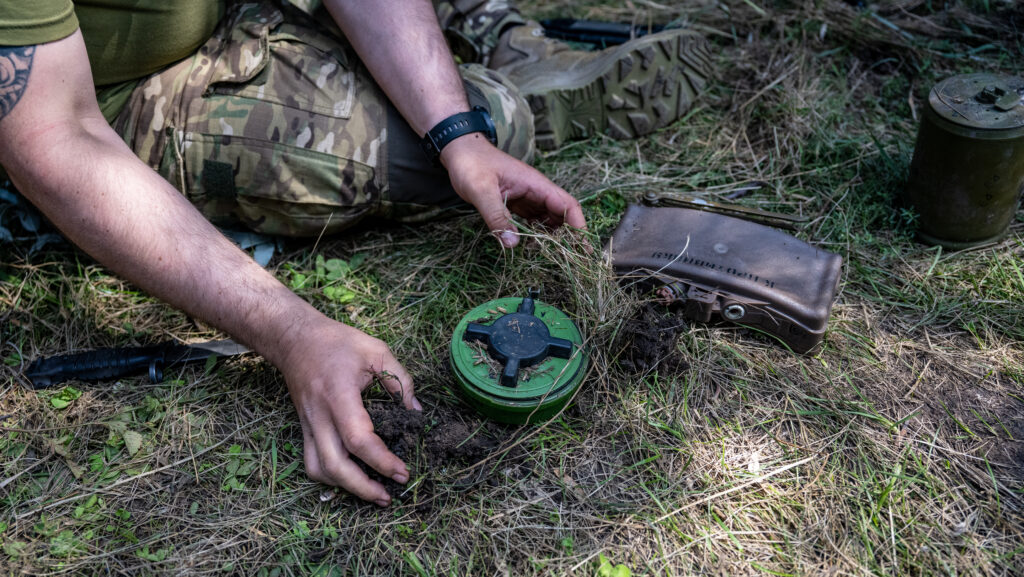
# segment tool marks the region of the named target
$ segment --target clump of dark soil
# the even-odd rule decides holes
[[[382,403],[366,407],[374,425],[375,432],[396,456],[405,461],[414,455],[424,431],[426,420],[423,412],[408,410],[398,404]]]
[[[498,447],[499,443],[491,430],[495,425],[475,419],[468,419],[463,415],[441,405],[425,412],[408,410],[398,404],[382,403],[370,405],[368,411],[375,428],[375,432],[400,459],[407,460],[416,457],[427,467],[432,468],[451,465],[452,463],[469,465],[486,456]]]
[[[494,453],[499,447],[504,427],[496,423],[467,415],[462,412],[440,405],[427,409],[423,412],[408,410],[399,404],[388,402],[368,403],[367,409],[377,434],[395,455],[402,459],[409,467],[412,479],[423,478],[416,488],[415,501],[417,508],[428,507],[436,483],[447,472],[454,473],[466,469]],[[405,494],[407,487],[381,477],[364,466],[371,477],[383,483],[391,494],[396,496]]]
[[[645,303],[634,317],[627,322],[620,337],[620,342],[624,348],[619,363],[628,370],[639,372],[662,370],[675,372],[689,370],[689,364],[683,358],[676,346],[680,334],[688,328],[681,311],[673,311],[651,303]]]

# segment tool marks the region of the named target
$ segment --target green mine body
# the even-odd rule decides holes
[[[1024,78],[987,74],[969,74],[950,78],[939,83],[932,89],[919,131],[905,196],[907,202],[919,214],[918,237],[925,242],[960,249],[996,241],[1004,237],[1019,204],[1024,175]]]
[[[467,313],[455,328],[450,349],[450,362],[461,395],[471,405],[487,417],[500,422],[519,424],[540,422],[553,416],[568,403],[581,383],[587,366],[587,358],[582,348],[582,336],[575,324],[561,311],[554,307],[536,300],[532,296],[525,298],[501,298],[484,303]],[[545,350],[513,371],[510,367],[514,362],[505,360],[501,353],[503,345],[528,349],[538,348]],[[547,348],[536,339],[551,341],[551,346]],[[491,332],[495,333],[494,342],[487,341]],[[504,331],[501,337],[496,336],[500,327]]]

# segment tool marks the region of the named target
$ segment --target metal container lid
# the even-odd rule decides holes
[[[975,73],[951,77],[937,84],[932,90],[929,97],[929,103],[933,111],[941,118],[966,128],[977,130],[1008,130],[1024,128],[1024,78],[986,73]]]
[[[497,421],[509,423],[537,422],[553,415],[567,403],[582,381],[588,360],[582,349],[582,337],[577,327],[561,310],[536,300],[538,293],[532,290],[527,298],[501,298],[482,304],[465,315],[454,331],[450,352],[451,365],[464,397],[483,414]]]

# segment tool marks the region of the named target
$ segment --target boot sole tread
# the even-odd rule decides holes
[[[539,149],[548,150],[559,148],[566,140],[586,138],[602,133],[617,139],[631,139],[648,134],[673,122],[689,111],[698,95],[706,85],[712,69],[710,46],[704,37],[680,30],[641,38],[630,48],[613,52],[566,84],[545,88],[524,91],[535,117],[536,142]]]

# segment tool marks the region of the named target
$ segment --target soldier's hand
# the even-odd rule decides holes
[[[481,134],[475,133],[457,139],[444,148],[440,159],[447,169],[454,189],[461,198],[474,206],[482,216],[489,229],[498,237],[504,247],[513,247],[519,242],[519,238],[509,212],[531,220],[539,221],[550,226],[568,225],[581,230],[586,224],[579,202],[535,169],[494,147]]]
[[[297,409],[304,437],[304,461],[307,474],[314,480],[341,487],[363,499],[386,507],[392,499],[382,484],[371,479],[353,460],[353,455],[385,477],[400,483],[408,482],[409,472],[405,465],[373,431],[373,426],[362,400],[361,392],[376,379],[380,381],[393,397],[401,399],[407,409],[423,410],[414,395],[412,379],[405,369],[400,365],[384,342],[347,325],[326,319],[301,327],[301,337],[288,345],[289,351],[281,369],[286,378],[291,397]]]

